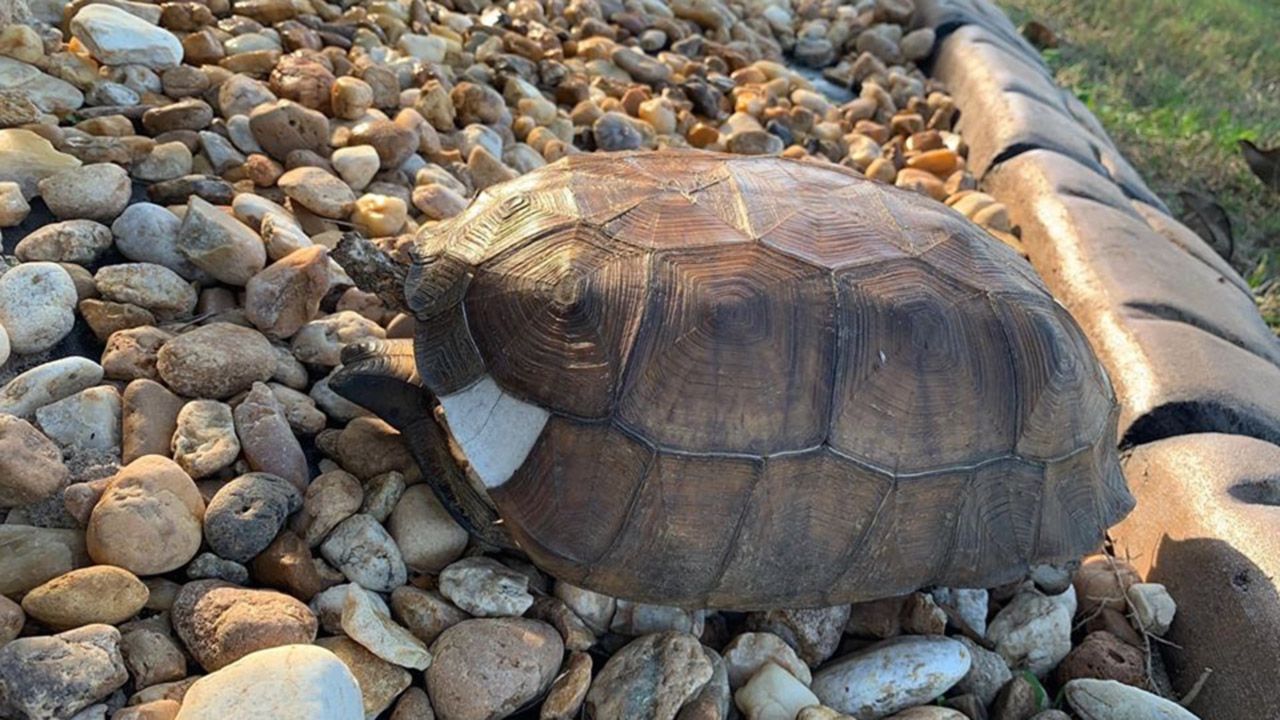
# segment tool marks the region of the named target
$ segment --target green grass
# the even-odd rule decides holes
[[[1280,3],[1275,0],[998,0],[1017,25],[1034,18],[1057,32],[1060,47],[1043,52],[1060,83],[1075,92],[1093,111],[1154,190],[1179,214],[1178,191],[1191,190],[1213,197],[1230,214],[1236,242],[1232,263],[1256,285],[1273,327],[1280,325],[1280,232],[1280,192],[1267,188],[1250,172],[1237,148],[1238,139],[1249,139],[1267,148],[1280,143]]]

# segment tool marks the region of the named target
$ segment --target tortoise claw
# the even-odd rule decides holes
[[[402,431],[415,420],[431,416],[433,402],[428,392],[422,388],[415,366],[412,339],[364,341],[347,346],[341,354],[343,365],[329,380],[330,388],[343,397],[373,412],[394,427]]]

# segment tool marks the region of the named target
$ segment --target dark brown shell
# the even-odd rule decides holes
[[[664,153],[577,155],[487,191],[461,215],[423,235],[407,295],[430,330],[418,332],[418,365],[424,379],[442,374],[433,390],[449,393],[487,371],[504,391],[553,413],[529,455],[508,482],[489,491],[509,530],[536,563],[560,578],[607,594],[658,603],[723,607],[818,606],[893,595],[929,585],[985,587],[1015,579],[1033,563],[1065,560],[1089,552],[1132,505],[1115,452],[1116,404],[1110,384],[1078,327],[1021,257],[954,212],[928,199],[871,181],[838,167],[773,158]],[[431,267],[452,269],[444,280],[431,278]]]

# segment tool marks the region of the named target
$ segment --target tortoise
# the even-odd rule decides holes
[[[400,428],[447,508],[475,534],[499,547],[515,548],[556,578],[608,595],[666,605],[747,609],[824,606],[902,594],[925,586],[987,587],[1016,580],[1036,563],[1069,561],[1098,547],[1106,529],[1133,508],[1115,450],[1118,408],[1111,385],[1077,324],[1019,254],[942,204],[827,163],[688,151],[576,154],[483,192],[456,218],[424,228],[414,242],[407,271],[349,236],[339,247],[358,282],[414,314],[415,337],[349,346],[331,387]]]

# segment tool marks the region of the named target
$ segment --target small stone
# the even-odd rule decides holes
[[[400,696],[388,720],[436,720],[435,714],[430,704],[430,700],[424,689],[417,687],[408,687]]]
[[[407,488],[389,517],[387,528],[400,550],[408,567],[417,572],[433,573],[438,572],[462,555],[469,541],[468,533],[454,521],[427,485],[420,484]]]
[[[398,431],[380,419],[368,417],[351,420],[338,436],[337,451],[338,459],[343,467],[362,479],[369,479],[388,472],[399,471],[408,476],[416,470],[417,466]]]
[[[363,489],[357,478],[341,469],[318,475],[308,486],[305,492],[302,511],[294,518],[293,527],[310,547],[318,546],[335,526],[357,512],[363,504]]]
[[[1072,615],[1065,606],[1035,592],[1023,592],[1014,597],[992,620],[988,628],[987,636],[995,645],[995,649],[1014,670],[1028,669],[1038,677],[1045,677],[1071,650],[1070,636]]]
[[[414,188],[412,195],[412,204],[430,220],[442,220],[450,218],[461,212],[467,205],[466,198],[446,186],[433,183],[428,183]]]
[[[1178,704],[1137,688],[1111,680],[1079,679],[1070,682],[1063,688],[1067,702],[1082,720],[1196,720],[1196,716]]]
[[[648,84],[654,84],[669,81],[673,72],[664,64],[630,48],[620,47],[613,51],[611,58],[614,64],[629,74],[632,78],[641,83]]]
[[[203,552],[198,555],[186,566],[185,573],[188,579],[194,580],[211,579],[216,579],[239,585],[246,583],[249,579],[248,569],[241,563],[221,557],[211,552]]]
[[[902,634],[902,619],[903,607],[907,596],[897,596],[852,604],[850,608],[850,616],[846,624],[845,633],[861,638],[885,639]]]
[[[276,366],[275,353],[270,344],[258,331],[222,322],[215,322],[181,334],[161,347],[157,360],[157,369],[167,385],[179,393],[187,396],[221,399],[230,397],[249,388],[256,381],[265,381],[271,378]]]
[[[992,720],[1013,720],[1019,718],[1029,718],[1041,710],[1040,691],[1022,672],[1013,677],[999,692],[991,707]]]
[[[38,188],[40,195],[55,216],[62,219],[87,219],[110,223],[123,211],[129,200],[131,189],[128,173],[118,165],[107,163],[96,163],[50,175],[39,181]]]
[[[245,589],[220,580],[198,580],[186,584],[175,599],[172,611],[172,624],[178,635],[196,660],[207,670],[216,671],[258,650],[292,644],[312,642],[316,635],[317,619],[308,607],[292,597],[272,591]]]
[[[151,135],[156,136],[163,133],[181,130],[200,131],[208,127],[214,118],[213,109],[202,100],[192,98],[148,109],[142,116],[142,124]]]
[[[159,349],[174,336],[151,325],[114,331],[108,339],[102,357],[102,365],[106,377],[115,380],[160,379],[155,366]],[[120,307],[137,307],[130,305],[120,305]]]
[[[335,584],[318,593],[310,599],[309,606],[318,618],[322,629],[326,632],[336,635],[345,635],[341,625],[341,618],[347,594],[355,584],[349,582]],[[389,616],[391,611],[378,593],[369,593],[368,598],[377,608],[381,614]]]
[[[259,583],[284,591],[305,602],[309,602],[316,594],[337,583],[321,575],[317,563],[306,543],[293,532],[285,530],[278,534],[268,547],[253,559],[251,567],[253,576]]]
[[[728,136],[726,146],[729,152],[745,155],[764,155],[781,153],[784,148],[784,142],[777,136],[763,130],[743,130],[734,132]]]
[[[270,156],[283,163],[290,153],[296,150],[306,150],[327,155],[329,136],[329,120],[321,113],[289,100],[280,100],[275,102],[257,105],[249,114],[250,128],[256,141]]]
[[[363,190],[378,172],[380,165],[378,153],[374,148],[368,145],[355,145],[335,150],[330,160],[335,170],[343,180],[354,190]]]
[[[900,50],[905,60],[916,62],[927,58],[932,51],[936,37],[934,29],[925,27],[915,30],[904,35],[900,43]]]
[[[204,536],[209,545],[219,556],[243,563],[248,562],[269,546],[290,514],[300,508],[302,503],[301,495],[295,486],[279,477],[261,472],[255,472],[238,477],[222,487],[209,502],[204,517]]]
[[[463,610],[476,617],[493,617],[522,615],[533,603],[533,598],[528,589],[528,577],[489,558],[483,557],[471,557],[456,561],[441,571],[439,578],[440,593]]]
[[[303,449],[291,429],[281,406],[268,386],[262,383],[254,383],[250,391],[234,410],[235,426],[246,461],[252,469],[277,476],[293,484],[299,494],[299,501],[310,479],[310,473]],[[300,502],[289,509],[291,513],[300,506]]]
[[[816,704],[820,701],[805,685],[784,669],[772,662],[766,662],[734,696],[734,701],[748,720],[793,720],[802,708]]]
[[[916,635],[944,635],[947,623],[947,616],[945,612],[937,603],[931,594],[917,592],[907,596],[902,609],[902,628],[904,633]]]
[[[809,668],[781,638],[771,633],[744,633],[735,637],[723,650],[723,659],[726,666],[730,688],[739,689],[768,663],[777,665],[808,687],[812,681],[812,676]]]
[[[144,627],[127,630],[122,633],[121,649],[126,666],[137,688],[141,689],[161,683],[181,680],[187,676],[187,663],[185,655],[177,643],[168,633],[167,627],[162,631]]]
[[[979,636],[985,636],[986,632],[989,601],[988,591],[984,589],[936,588],[932,592],[934,599],[941,605],[951,608],[968,627]]]
[[[771,632],[779,636],[796,650],[799,657],[811,667],[818,666],[835,652],[842,636],[850,612],[848,604],[826,608],[810,609],[785,609],[749,614],[747,620],[748,627],[753,630]]]
[[[118,390],[110,386],[102,386],[87,389],[36,410],[37,421],[45,434],[58,445],[72,453],[99,450],[114,455],[118,453],[120,448],[121,400]]]
[[[74,308],[78,299],[74,283],[65,269],[55,263],[43,262],[28,262],[14,267],[0,276],[0,324],[6,329],[13,352],[22,354],[42,352],[51,348],[71,331],[75,320]]]
[[[174,720],[182,707],[176,700],[162,699],[122,708],[111,716],[111,720]]]
[[[959,710],[935,706],[917,706],[892,715],[888,720],[968,720],[968,716]]]
[[[908,167],[898,171],[895,181],[896,187],[912,190],[941,202],[946,199],[946,191],[942,180],[933,174],[923,170]]]
[[[812,689],[824,705],[857,717],[880,717],[917,705],[926,703],[941,695],[965,676],[971,666],[971,657],[964,645],[955,640],[934,636],[905,636],[880,642],[865,649],[827,664],[814,675]]]
[[[3,523],[0,527],[0,595],[17,595],[28,591],[51,579],[75,569],[91,564],[85,549],[84,533],[79,530],[44,528]]]
[[[69,472],[63,461],[61,452],[56,444],[25,420],[6,414],[0,414],[0,508],[7,508],[35,503],[51,496],[65,485],[69,477]]]
[[[1054,674],[1056,682],[1061,685],[1078,678],[1113,680],[1137,687],[1144,687],[1147,681],[1145,653],[1140,649],[1126,643],[1110,633],[1103,631],[1096,631],[1088,634],[1058,665]]]
[[[593,138],[597,149],[604,151],[618,151],[639,149],[643,144],[643,136],[627,116],[617,112],[607,112],[600,116],[592,125]]]
[[[135,305],[147,309],[163,320],[190,316],[194,310],[198,299],[194,288],[174,271],[161,265],[149,263],[122,263],[103,266],[94,276],[95,285],[99,293],[108,300]]]
[[[565,602],[574,612],[595,634],[600,635],[609,632],[618,602],[615,598],[573,585],[558,579],[553,588],[554,595]]]
[[[183,60],[183,48],[177,37],[168,31],[108,4],[93,4],[82,7],[70,21],[71,34],[80,41],[94,58],[108,66],[139,65],[147,68],[160,69],[178,65]]]
[[[122,568],[100,565],[71,571],[51,580],[30,591],[22,600],[22,608],[28,615],[55,630],[66,630],[96,623],[117,625],[133,617],[144,607],[149,594],[148,589],[135,575]]]
[[[363,117],[373,105],[373,90],[368,83],[361,79],[349,76],[344,76],[336,78],[330,90],[330,102],[334,115],[339,118],[347,120],[357,120]]]
[[[396,588],[391,594],[391,608],[396,619],[403,624],[419,639],[425,643],[431,643],[445,630],[471,617],[434,591],[428,591],[408,585]]]
[[[120,633],[109,625],[93,624],[51,636],[31,637],[14,640],[0,648],[0,697],[5,699],[6,709],[26,718],[58,718],[69,717],[103,699],[127,682],[128,676],[119,648]]]
[[[25,616],[20,605],[6,597],[0,594],[0,647],[4,646],[19,635],[25,623]]]
[[[0,412],[24,418],[32,417],[37,409],[99,383],[103,377],[103,368],[93,361],[77,356],[70,356],[39,365],[18,375],[7,383],[0,392]]]
[[[181,254],[177,246],[177,240],[182,221],[165,207],[149,203],[136,203],[131,205],[112,223],[111,230],[117,247],[127,259],[141,263],[153,263],[166,267],[186,279],[195,279],[201,271]]]
[[[194,195],[189,201],[187,210],[179,230],[176,247],[183,257],[218,280],[228,284],[242,286],[266,266],[266,248],[258,234],[226,212]]]
[[[0,185],[0,228],[11,227],[18,225],[26,218],[30,211],[30,207],[23,195],[21,186],[11,181],[2,181]]]
[[[351,217],[353,223],[359,231],[370,237],[386,237],[398,233],[408,219],[407,204],[398,197],[373,194],[366,194],[357,199]]]
[[[291,199],[317,215],[328,218],[343,219],[350,215],[355,206],[356,197],[348,185],[324,170],[316,167],[298,167],[284,173],[278,180],[278,185]]]
[[[506,717],[547,690],[558,672],[564,651],[559,635],[548,624],[523,618],[470,619],[449,628],[432,645],[433,661],[426,674],[426,685],[433,707],[441,720],[482,720]]]
[[[37,195],[38,181],[62,171],[80,167],[81,161],[74,156],[57,151],[48,140],[27,129],[9,128],[0,130],[0,155],[7,160],[0,169],[0,181],[16,182],[21,190],[24,199],[28,200]]]
[[[348,146],[371,146],[379,156],[381,170],[393,170],[399,167],[418,149],[420,140],[416,132],[391,121],[382,119],[375,119],[359,123],[352,127]]]
[[[409,631],[391,620],[390,616],[372,602],[368,592],[354,583],[348,590],[341,615],[341,626],[346,635],[380,658],[397,666],[420,670],[425,669],[432,663],[432,656],[426,645]]]
[[[139,575],[161,574],[179,568],[194,557],[200,546],[204,502],[190,477],[175,463],[161,456],[144,456],[126,466],[112,478],[90,517],[85,537],[87,550],[95,562],[120,566]]]
[[[112,244],[112,234],[108,227],[92,220],[70,220],[62,222],[48,224],[32,232],[20,241],[15,248],[15,255],[24,262],[42,261],[90,264],[99,258]],[[19,193],[16,198],[22,200]]]
[[[178,720],[225,720],[229,718],[267,717],[294,720],[361,720],[365,715],[359,684],[346,665],[331,651],[315,645],[297,644],[257,651],[194,682],[183,698]]]
[[[1000,689],[1009,682],[1012,676],[1007,664],[999,654],[986,649],[966,637],[959,636],[954,639],[963,644],[969,652],[972,661],[968,672],[955,686],[955,690],[960,693],[973,695],[985,706],[990,706]]]
[[[644,636],[626,645],[609,659],[592,684],[586,699],[587,716],[601,718],[624,718],[637,717],[674,718],[679,709],[692,699],[713,676],[714,668],[695,636],[684,633],[669,632]]]
[[[386,530],[370,516],[357,513],[339,523],[320,546],[321,554],[350,580],[370,590],[381,592],[389,592],[407,582],[407,571],[398,549]]]
[[[196,400],[185,404],[177,415],[175,430],[172,436],[172,457],[189,476],[196,478],[207,477],[231,465],[240,454],[240,444],[236,434],[231,408],[224,403],[212,400]]]
[[[334,637],[317,640],[316,645],[332,652],[346,665],[356,679],[362,696],[365,717],[374,718],[383,712],[411,683],[412,675],[404,669],[382,659],[349,638]]]
[[[576,720],[590,686],[593,662],[591,656],[583,652],[571,652],[561,672],[553,682],[539,712],[539,720]]]
[[[1127,589],[1127,596],[1133,608],[1135,623],[1139,629],[1157,636],[1163,636],[1169,629],[1176,614],[1176,604],[1164,585],[1157,583],[1134,583]]]

